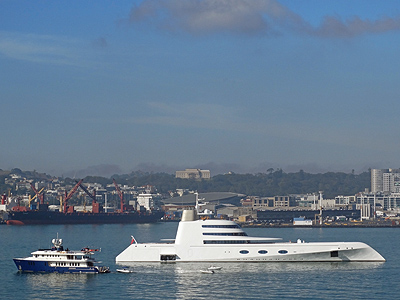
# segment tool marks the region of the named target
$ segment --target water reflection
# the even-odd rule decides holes
[[[189,263],[153,263],[127,262],[119,265],[127,266],[134,269],[135,271],[148,273],[149,272],[168,271],[172,270],[176,276],[177,275],[187,273],[191,273],[197,270],[206,269],[212,265],[216,265],[221,266],[224,273],[244,273],[281,272],[293,272],[318,271],[347,270],[359,270],[381,268],[386,262],[285,262],[239,263],[228,263],[230,262],[212,263],[197,262]]]
[[[133,284],[125,281],[126,277],[119,273],[99,274],[70,274],[66,273],[62,274],[56,273],[22,273],[16,272],[14,276],[13,282],[18,282],[18,286],[23,286],[23,289],[7,288],[6,293],[1,295],[4,299],[8,298],[13,299],[52,299],[56,300],[61,299],[69,299],[73,300],[78,299],[125,299],[126,294],[125,289],[126,284],[132,285]],[[120,293],[123,288],[124,293]],[[122,276],[117,276],[117,274]]]
[[[90,281],[95,279],[96,276],[100,276],[97,274],[73,274],[67,273],[63,274],[59,273],[25,273],[17,272],[16,276],[26,277],[27,283],[30,284],[30,287],[33,288],[38,285],[44,288],[59,288],[63,289],[67,286],[70,286],[76,284],[80,285],[85,284]]]
[[[17,272],[16,276],[26,280],[27,293],[37,295],[45,295],[48,297],[55,299],[61,299],[65,298],[73,292],[79,293],[81,291],[87,289],[88,283],[89,285],[91,281],[95,281],[99,275],[97,274],[76,274],[44,273],[23,273]]]

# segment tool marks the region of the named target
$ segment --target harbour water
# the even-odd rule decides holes
[[[334,299],[395,299],[400,297],[399,273],[400,267],[400,228],[245,228],[249,235],[260,236],[281,237],[287,241],[295,241],[299,238],[306,241],[359,241],[367,243],[383,255],[386,263],[221,263],[222,269],[212,274],[203,274],[198,271],[211,265],[203,263],[133,264],[134,273],[126,274],[114,272],[119,266],[115,264],[115,257],[131,243],[131,234],[140,242],[156,242],[163,238],[174,239],[178,223],[158,223],[153,224],[101,225],[70,225],[0,226],[0,294],[2,299]],[[101,252],[95,257],[111,269],[112,273],[91,275],[79,274],[29,274],[19,273],[11,258],[28,256],[34,249],[51,247],[51,238],[57,237],[63,238],[65,247],[76,250],[87,246],[101,248]]]

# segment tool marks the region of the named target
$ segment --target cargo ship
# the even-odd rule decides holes
[[[8,218],[6,222],[9,225],[35,225],[58,224],[107,224],[130,223],[154,223],[159,221],[164,215],[163,211],[159,210],[148,212],[149,211],[142,212],[138,211],[122,212],[112,212],[108,213],[104,212],[95,213],[89,212],[67,212],[67,213],[56,211],[27,210],[29,211],[10,211],[8,214]]]
[[[96,201],[95,191],[93,195],[82,185],[81,179],[70,192],[69,194],[65,193],[65,197],[57,210],[53,210],[49,209],[49,204],[44,203],[43,196],[31,185],[40,201],[30,206],[29,208],[18,204],[7,210],[7,215],[4,222],[9,225],[30,225],[63,224],[112,224],[135,223],[154,223],[160,221],[165,213],[154,205],[138,205],[136,210],[132,205],[125,205],[123,195],[114,179],[113,180],[121,201],[120,208],[116,211],[110,212],[104,211],[103,206]],[[76,191],[80,186],[92,199],[91,211],[76,211],[74,206],[68,205],[68,201]],[[2,197],[2,202],[7,208],[5,197]]]

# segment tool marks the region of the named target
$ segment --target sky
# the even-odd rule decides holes
[[[73,176],[122,174],[137,170],[172,173],[188,168],[210,169],[212,175],[225,172],[254,173],[280,168],[287,172],[303,171],[314,173],[331,171],[362,172],[372,168],[400,168],[400,138],[397,132],[400,125],[400,6],[398,0],[337,0],[333,1],[305,0],[177,0],[110,1],[98,0],[40,1],[0,0],[0,169],[34,170],[57,176]]]

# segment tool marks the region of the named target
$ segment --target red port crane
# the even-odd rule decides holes
[[[121,208],[121,212],[125,211],[124,210],[124,199],[123,194],[114,178],[112,179],[117,192],[121,201],[121,205],[120,203]]]
[[[81,179],[73,188],[69,193],[68,195],[66,191],[65,192],[65,196],[63,206],[63,212],[66,213],[67,211],[67,205],[68,201],[73,195],[77,190],[83,181],[83,179]]]

